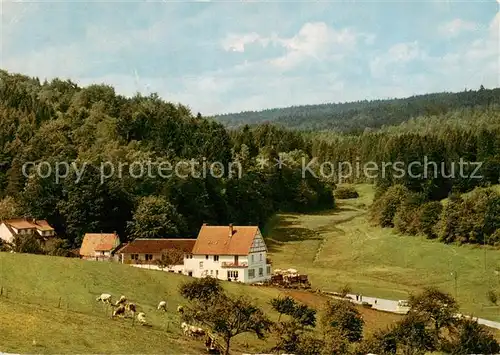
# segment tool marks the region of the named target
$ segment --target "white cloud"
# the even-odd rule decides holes
[[[288,69],[297,65],[305,59],[312,58],[317,60],[324,59],[330,55],[340,56],[356,45],[357,36],[351,29],[344,29],[337,31],[329,27],[323,22],[306,23],[301,29],[297,35],[288,39],[281,39],[279,43],[288,50],[287,54],[272,61],[273,64],[283,69]]]
[[[389,49],[388,53],[388,57],[391,62],[406,62],[411,61],[423,55],[423,53],[419,46],[418,42],[414,42],[406,43],[400,43],[393,46]]]
[[[357,33],[351,29],[347,28],[337,30],[330,27],[323,22],[305,23],[296,35],[288,38],[275,35],[268,37],[262,36],[254,32],[246,34],[232,34],[227,36],[221,43],[222,47],[227,51],[244,52],[247,45],[257,43],[264,47],[271,43],[282,47],[287,50],[286,54],[280,57],[273,59],[269,62],[278,68],[286,70],[294,67],[307,59],[314,59],[318,60],[331,59],[339,59],[347,52],[355,48],[359,38],[363,38],[365,44],[373,44],[376,37],[372,34]]]
[[[454,37],[459,35],[460,33],[468,31],[475,31],[478,27],[476,23],[467,21],[458,18],[446,23],[445,23],[438,27],[438,31],[441,35],[449,37]]]
[[[231,34],[226,37],[221,43],[223,48],[227,51],[244,52],[247,45],[255,43],[259,43],[265,47],[269,43],[270,39],[262,37],[256,33],[253,32],[248,34]]]
[[[423,59],[427,56],[426,52],[422,49],[417,41],[413,41],[415,42],[399,43],[391,46],[386,53],[380,54],[374,57],[369,64],[372,77],[377,78],[381,78],[387,75],[387,70],[388,66],[393,72],[398,67],[400,67],[414,60]]]

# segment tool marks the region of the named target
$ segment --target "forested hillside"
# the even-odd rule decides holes
[[[155,95],[126,98],[116,94],[111,86],[97,84],[82,89],[70,81],[55,80],[41,83],[38,79],[0,71],[0,159],[2,163],[0,175],[0,219],[21,216],[47,219],[65,240],[67,246],[77,245],[85,232],[118,232],[123,237],[183,237],[196,235],[201,224],[262,224],[277,210],[301,211],[333,205],[331,186],[311,176],[302,180],[300,168],[257,164],[256,157],[271,159],[277,156],[273,146],[287,136],[286,142],[278,147],[283,154],[294,149],[306,149],[289,155],[296,158],[307,154],[307,144],[302,136],[271,127],[249,132],[244,138],[252,152],[240,141],[235,141],[221,124],[193,115],[187,107],[166,102]],[[144,173],[146,163],[174,165],[183,162],[179,171],[172,169],[170,174]],[[238,162],[242,176],[229,176],[230,167]],[[213,174],[202,167],[218,163]],[[196,172],[188,165],[193,159],[198,163]],[[65,174],[63,162],[69,164],[70,170]],[[55,174],[55,168],[60,168],[58,180]]]
[[[258,124],[266,122],[284,126],[291,129],[308,130],[332,130],[351,133],[362,132],[367,128],[379,128],[383,126],[397,125],[414,117],[441,115],[456,110],[480,106],[488,106],[500,103],[500,88],[490,90],[482,87],[476,91],[471,90],[455,93],[438,93],[416,96],[400,99],[361,101],[345,103],[300,106],[218,115],[213,118],[231,128],[241,127],[246,124]]]
[[[500,177],[500,89],[472,91],[454,94],[432,94],[404,100],[361,102],[336,106],[327,105],[304,108],[304,115],[312,115],[315,109],[334,107],[339,115],[342,109],[374,113],[366,118],[342,116],[343,128],[359,132],[311,131],[290,130],[266,123],[227,130],[221,123],[191,113],[187,107],[166,102],[155,95],[125,98],[106,85],[97,85],[81,88],[70,81],[55,80],[42,83],[37,79],[2,71],[0,93],[0,219],[21,215],[48,219],[68,245],[77,245],[85,232],[117,231],[124,237],[182,237],[195,235],[201,224],[263,224],[277,211],[300,212],[334,206],[332,190],[338,182],[375,182],[378,189],[374,206],[374,221],[384,227],[399,226],[402,232],[426,234],[448,242],[495,243],[500,242],[497,230],[500,225],[500,199],[495,192],[479,192],[464,200],[458,194],[499,183]],[[447,209],[435,204],[452,194],[456,195]],[[157,166],[170,165],[170,174],[162,175]],[[379,129],[363,129],[374,125],[386,125]],[[417,226],[410,230],[402,229],[413,224]],[[396,214],[403,205],[406,211]]]

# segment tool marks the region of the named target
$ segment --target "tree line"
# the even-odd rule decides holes
[[[413,96],[408,98],[349,102],[345,103],[334,103],[315,105],[294,106],[286,108],[279,108],[260,111],[251,111],[213,116],[216,120],[232,128],[237,128],[249,124],[271,123],[293,129],[312,131],[326,130],[347,133],[361,133],[368,128],[375,129],[385,126],[398,125],[410,119],[422,116],[439,116],[454,111],[480,106],[487,107],[500,104],[500,88],[486,89],[482,86],[477,90],[466,90],[454,93],[447,92]]]

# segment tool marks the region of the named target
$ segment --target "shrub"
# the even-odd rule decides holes
[[[497,295],[493,290],[489,290],[487,293],[487,297],[490,302],[495,305],[497,304],[498,299]]]
[[[435,225],[438,223],[443,207],[441,203],[442,202],[434,201],[432,202],[428,202],[422,205],[419,212],[418,219],[418,226],[419,232],[431,239],[436,237],[434,230]]]
[[[402,233],[406,234],[415,235],[419,233],[419,222],[420,206],[425,197],[419,194],[410,194],[407,198],[400,206],[397,211],[394,217],[394,225],[397,230]]]
[[[358,198],[359,194],[358,193],[354,187],[338,187],[334,192],[334,194],[335,198],[340,199],[349,199]]]
[[[436,233],[440,239],[445,242],[478,243],[482,244],[487,243],[494,244],[497,240],[497,234],[493,239],[489,239],[500,227],[500,194],[491,189],[480,188],[473,191],[470,195],[465,198],[458,196],[451,196],[448,203],[443,209],[441,213],[439,222],[436,228]]]
[[[409,190],[405,187],[401,185],[393,185],[378,199],[373,203],[371,210],[371,217],[374,222],[378,225],[382,227],[394,227],[394,217],[401,204],[406,200],[409,195]]]
[[[350,302],[337,300],[328,302],[322,318],[322,325],[325,330],[335,330],[339,332],[348,340],[351,342],[356,342],[362,340],[364,322],[361,315],[354,305]]]
[[[453,344],[450,353],[455,354],[496,354],[500,352],[500,345],[490,332],[485,327],[470,319],[460,320],[456,338]]]
[[[341,288],[340,293],[341,297],[346,297],[347,294],[351,293],[351,287],[347,284],[346,284]]]

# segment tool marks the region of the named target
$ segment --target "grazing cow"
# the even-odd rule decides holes
[[[110,294],[102,293],[98,298],[97,296],[96,301],[102,301],[100,302],[111,304],[111,300],[112,296]]]
[[[183,331],[184,335],[188,335],[189,331],[189,326],[186,322],[182,322],[181,324],[181,328]]]
[[[184,309],[183,306],[179,305],[177,308],[177,312],[180,313],[184,313]]]
[[[184,321],[181,325],[184,335],[197,337],[202,336],[203,336],[206,334],[204,330],[201,328],[191,325],[190,325],[185,322]]]
[[[205,331],[202,328],[194,326],[190,326],[190,333],[195,337],[200,337],[205,335]]]
[[[167,302],[165,301],[161,301],[158,306],[157,308],[158,310],[162,310],[166,312],[167,310]]]
[[[133,303],[127,303],[125,307],[128,312],[132,314],[132,316],[133,318],[136,312],[136,305]]]
[[[119,300],[115,303],[115,306],[118,306],[126,303],[127,301],[125,297],[125,296],[122,295]]]
[[[125,314],[126,309],[125,306],[121,305],[119,306],[114,311],[112,317],[120,316],[124,316]]]
[[[141,324],[142,325],[146,325],[146,317],[145,313],[141,312],[137,314],[137,319]]]

